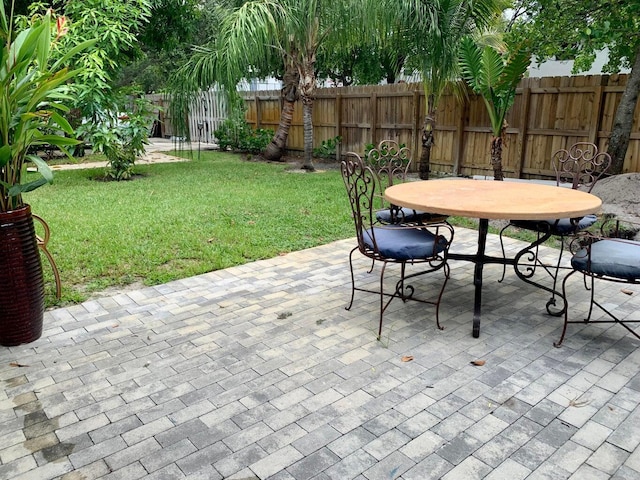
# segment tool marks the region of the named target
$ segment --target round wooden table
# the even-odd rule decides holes
[[[577,190],[528,182],[458,179],[443,179],[437,180],[410,182],[394,185],[386,189],[384,198],[393,204],[422,211],[474,218],[520,220],[538,220],[579,217],[596,212],[601,206],[601,200],[594,195]]]
[[[483,265],[489,263],[509,264],[517,267],[517,260],[506,258],[486,256],[485,251],[489,219],[520,220],[543,220],[563,218],[577,218],[599,211],[602,202],[597,196],[584,192],[567,188],[528,182],[460,179],[442,179],[395,184],[385,190],[384,198],[392,204],[427,212],[474,218],[479,218],[478,241],[478,249],[475,255],[457,254],[449,251],[449,258],[456,260],[467,260],[475,263],[474,277],[475,293],[472,335],[477,338],[480,330],[482,282]],[[551,292],[555,295],[560,293],[554,290],[518,275],[522,279],[533,285]]]

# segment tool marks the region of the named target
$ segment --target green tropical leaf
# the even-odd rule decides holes
[[[94,45],[97,41],[97,39],[92,39],[83,42],[77,45],[64,54],[64,55],[53,64],[51,68],[53,71],[58,70],[62,66],[67,64],[68,60],[77,54],[85,50]],[[76,70],[77,74],[80,70]]]
[[[56,135],[44,135],[35,137],[32,143],[34,145],[46,145],[65,146],[69,146],[76,145],[80,143],[77,139]]]
[[[43,18],[42,21],[42,30],[38,37],[38,43],[36,50],[38,65],[40,71],[43,72],[46,70],[48,62],[51,45],[51,11],[49,10]]]
[[[7,34],[9,30],[4,4],[4,1],[0,7],[0,27],[2,30],[2,34]]]
[[[39,157],[35,155],[29,155],[25,159],[33,163],[37,166],[39,172],[42,176],[46,183],[50,183],[53,182],[53,172],[49,166],[44,160]]]
[[[51,111],[51,117],[54,122],[67,134],[72,135],[73,133],[73,129],[65,117],[61,115],[55,111]]]
[[[1,147],[0,148],[0,168],[4,167],[10,159],[11,157],[11,146],[6,144]]]
[[[8,194],[9,197],[14,197],[34,190],[48,183],[50,183],[43,177],[42,177],[34,181],[24,184],[18,184],[14,185],[9,189]]]

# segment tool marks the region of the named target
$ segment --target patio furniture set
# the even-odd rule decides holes
[[[541,183],[461,179],[444,179],[424,181],[406,181],[411,159],[409,150],[390,140],[385,140],[362,156],[350,152],[340,165],[355,223],[357,242],[349,257],[352,291],[347,310],[352,307],[356,290],[379,294],[378,340],[380,339],[385,311],[393,299],[414,300],[434,305],[436,324],[440,330],[439,308],[450,272],[449,261],[455,260],[474,262],[474,305],[472,335],[477,338],[480,332],[484,264],[503,264],[503,278],[509,265],[520,279],[552,294],[546,305],[547,314],[565,317],[562,332],[555,346],[562,345],[569,323],[619,323],[639,339],[639,334],[628,325],[640,321],[621,317],[595,300],[596,280],[633,284],[640,283],[640,241],[620,237],[623,230],[619,220],[614,228],[607,228],[605,223],[597,234],[587,230],[596,224],[602,201],[590,192],[595,182],[605,174],[611,163],[609,155],[598,151],[596,144],[579,143],[555,153],[552,162],[556,175],[556,186]],[[447,220],[450,215],[479,219],[477,252],[466,254],[452,251],[455,230]],[[590,292],[589,312],[585,319],[571,319],[566,286],[569,279],[577,272],[584,277],[584,285]],[[369,274],[377,262],[382,264],[378,289],[356,286],[353,257],[356,250],[373,261]],[[507,227],[516,227],[536,232],[536,239],[511,258],[506,255],[502,240],[503,234]],[[433,299],[425,300],[409,282],[416,277],[441,270],[444,278]],[[489,223],[491,219],[509,220],[500,233],[502,257],[489,256],[485,253]],[[538,255],[538,247],[551,237],[558,237],[563,245],[555,264],[545,264]],[[400,275],[394,288],[386,292],[384,282],[388,263],[400,264]],[[561,266],[565,239],[571,239],[571,267]],[[598,307],[608,316],[603,319],[591,320],[594,305]],[[425,267],[407,274],[408,265]],[[544,282],[533,276],[540,271],[548,281]],[[569,270],[562,280],[560,273]]]

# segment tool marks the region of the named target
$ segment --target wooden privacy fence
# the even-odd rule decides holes
[[[626,75],[599,75],[592,76],[527,78],[520,81],[514,105],[507,116],[508,125],[503,153],[503,169],[507,177],[518,178],[555,177],[550,162],[553,152],[579,141],[590,141],[606,151],[608,138],[612,128],[615,112],[626,83]],[[425,109],[425,99],[421,84],[395,84],[391,85],[317,89],[313,108],[314,148],[324,140],[342,136],[339,154],[351,151],[362,153],[368,144],[374,144],[384,139],[393,139],[412,148],[414,160],[413,170],[417,171]],[[489,155],[491,134],[490,123],[482,98],[473,95],[461,101],[449,92],[443,96],[437,110],[436,143],[431,154],[431,171],[445,174],[468,175],[492,175]],[[254,127],[276,129],[280,118],[280,91],[261,91],[243,93],[248,108],[246,120]],[[624,172],[640,172],[640,112],[636,108],[630,144],[624,164]],[[288,140],[288,150],[303,151],[302,107],[297,104]]]

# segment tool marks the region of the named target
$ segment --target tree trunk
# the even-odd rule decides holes
[[[422,144],[420,160],[419,177],[423,180],[428,180],[430,173],[430,159],[431,149],[434,144],[434,132],[436,124],[435,119],[436,112],[435,99],[434,95],[430,94],[428,98],[427,114],[425,118],[422,135]]]
[[[278,127],[271,142],[266,146],[263,156],[268,160],[275,161],[279,161],[284,154],[289,133],[292,122],[295,104],[299,97],[298,87],[299,81],[299,75],[296,67],[290,67],[285,74],[283,80],[283,86],[281,93],[282,106],[280,119]]]
[[[491,144],[491,163],[493,168],[494,176],[494,180],[499,181],[504,181],[504,176],[502,168],[502,151],[503,141],[501,137],[492,137]]]
[[[304,155],[302,169],[310,171],[316,171],[313,162],[313,122],[312,118],[313,108],[313,96],[315,89],[315,53],[312,52],[302,59],[300,79],[300,94],[303,105]]]
[[[315,171],[315,168],[313,164],[313,124],[312,119],[313,105],[312,101],[303,101],[303,117],[304,139],[304,154],[303,163],[301,168],[310,171]]]
[[[633,124],[634,112],[637,102],[640,90],[640,47],[638,47],[632,69],[627,78],[627,83],[616,112],[610,137],[607,151],[612,159],[612,166],[608,173],[615,174],[619,174],[623,173],[624,161],[629,143],[631,131]]]

